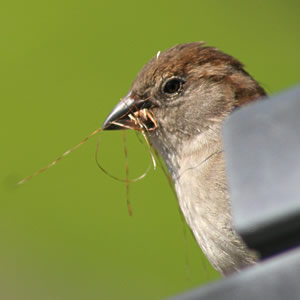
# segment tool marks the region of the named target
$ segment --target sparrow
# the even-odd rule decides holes
[[[104,130],[131,129],[143,130],[164,161],[173,180],[180,207],[187,223],[200,247],[212,265],[221,275],[226,276],[256,263],[258,259],[257,253],[248,248],[233,226],[230,200],[226,176],[222,137],[222,123],[234,110],[266,95],[264,89],[245,70],[243,64],[233,57],[224,53],[216,48],[207,46],[202,41],[177,45],[163,52],[158,52],[141,70],[134,81],[128,94],[119,102],[108,116],[103,125]]]

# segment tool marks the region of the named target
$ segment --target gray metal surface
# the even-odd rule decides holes
[[[234,112],[230,118],[225,122],[224,131],[225,156],[226,160],[233,212],[234,224],[236,229],[243,237],[249,246],[259,250],[264,257],[292,247],[300,241],[300,113],[300,86],[266,100],[260,101]]]
[[[265,261],[257,265],[218,282],[209,285],[175,297],[168,300],[254,300],[300,300],[300,294],[299,278],[300,272],[300,249],[294,250]]]

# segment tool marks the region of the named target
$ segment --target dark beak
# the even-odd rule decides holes
[[[135,129],[136,124],[129,117],[130,113],[132,115],[136,112],[143,108],[147,108],[147,102],[140,100],[138,101],[131,97],[131,93],[130,93],[119,102],[108,116],[104,122],[102,128],[105,130],[110,130],[131,129]]]

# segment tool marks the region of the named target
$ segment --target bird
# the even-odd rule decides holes
[[[257,263],[258,259],[258,253],[248,247],[233,227],[230,197],[226,173],[222,135],[222,126],[226,118],[234,111],[247,104],[266,96],[266,92],[260,85],[245,69],[243,64],[235,58],[214,47],[208,46],[203,42],[192,42],[177,45],[164,51],[157,53],[139,72],[128,93],[113,109],[104,122],[103,126],[104,130],[112,130],[142,127],[153,146],[158,152],[164,161],[173,181],[181,211],[197,242],[211,264],[223,276],[227,276]]]

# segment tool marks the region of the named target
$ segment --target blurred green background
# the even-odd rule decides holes
[[[94,159],[97,138],[95,137],[56,166],[16,189],[15,183],[48,163],[101,125],[107,115],[120,98],[126,94],[137,72],[157,52],[179,43],[203,40],[236,57],[246,64],[246,68],[271,94],[299,83],[300,24],[298,0],[270,1],[255,0],[251,1],[121,1],[69,0],[61,1],[13,0],[0,3],[1,149],[0,248],[0,299],[19,299],[161,299],[220,278],[205,259],[189,232],[186,239],[175,199],[161,170],[151,171],[145,179],[130,186],[130,196],[134,216],[129,218],[127,211],[125,185],[107,177],[97,168]],[[125,174],[122,132],[106,132],[101,136],[100,159],[104,167],[122,178]],[[129,170],[131,177],[141,174],[148,166],[149,156],[132,131],[128,133]]]

